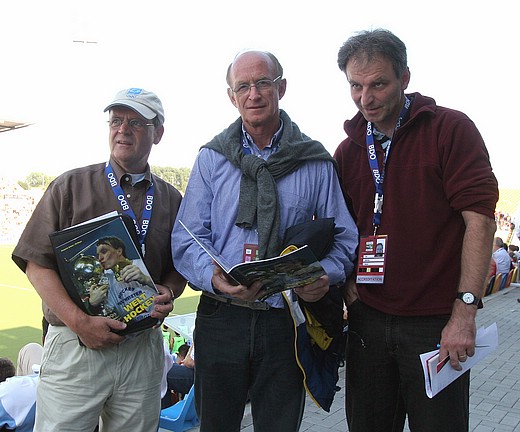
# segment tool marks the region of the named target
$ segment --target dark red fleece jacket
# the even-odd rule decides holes
[[[414,93],[407,96],[413,100],[409,119],[398,129],[394,135],[387,163],[383,187],[384,195],[383,211],[378,234],[388,234],[387,249],[387,264],[384,285],[358,284],[358,291],[363,302],[376,309],[386,313],[404,316],[450,314],[460,278],[462,243],[465,227],[461,212],[467,209],[493,218],[498,198],[498,186],[489,161],[489,156],[482,138],[474,123],[463,113],[436,105],[433,99]],[[338,163],[340,176],[347,202],[362,236],[371,235],[373,231],[373,215],[375,187],[368,161],[365,139],[367,122],[359,111],[354,118],[345,122],[344,128],[348,136],[338,147],[334,156]],[[380,171],[384,153],[378,142],[376,146]]]

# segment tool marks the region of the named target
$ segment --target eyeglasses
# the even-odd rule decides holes
[[[243,96],[250,93],[251,87],[255,87],[258,92],[266,91],[271,88],[275,86],[276,82],[281,79],[281,75],[272,80],[270,79],[261,79],[252,84],[242,83],[235,88],[231,90],[239,96]]]
[[[155,126],[154,123],[145,123],[138,119],[131,119],[127,121],[127,123],[133,131],[142,131],[145,127],[150,126]],[[115,130],[120,128],[124,122],[125,121],[119,118],[114,118],[108,121],[108,123],[110,128],[114,130]]]

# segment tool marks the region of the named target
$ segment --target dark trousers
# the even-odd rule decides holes
[[[431,399],[426,396],[424,378],[419,355],[435,349],[440,340],[441,332],[450,316],[399,317],[384,314],[365,305],[359,299],[349,307],[349,332],[346,357],[346,404],[347,420],[350,432],[395,432],[403,430],[405,419],[407,414],[410,430],[424,432],[437,432],[442,431],[459,432],[468,431],[469,423],[469,371],[463,375]]]
[[[254,310],[244,307],[223,303],[202,294],[197,312],[195,338],[195,397],[201,432],[239,432],[247,399],[249,395],[255,432],[292,432],[298,430],[302,419],[305,396],[302,373],[297,364],[295,357],[293,322],[288,311],[282,309]]]
[[[182,395],[186,395],[189,391],[194,383],[194,369],[175,363],[174,363],[169,371],[168,370],[167,377],[168,391],[162,399],[161,402],[161,410],[170,406],[174,403],[171,392],[175,392],[177,396]]]
[[[168,389],[178,394],[186,395],[189,391],[194,383],[194,369],[186,367],[186,366],[174,363],[171,368],[167,374]]]

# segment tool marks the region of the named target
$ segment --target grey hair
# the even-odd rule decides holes
[[[379,29],[362,31],[351,37],[342,45],[338,53],[337,63],[341,71],[346,72],[347,63],[352,59],[363,61],[368,61],[378,57],[384,57],[391,61],[396,77],[401,78],[407,67],[407,54],[405,44],[396,36],[387,29]]]

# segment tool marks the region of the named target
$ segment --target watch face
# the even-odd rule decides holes
[[[474,302],[475,298],[473,294],[471,293],[464,293],[462,299],[465,303],[470,304]]]

